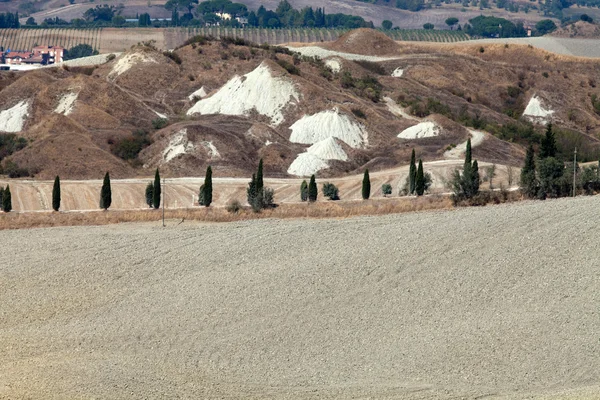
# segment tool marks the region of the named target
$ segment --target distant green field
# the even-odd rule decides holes
[[[341,29],[314,29],[308,28],[286,29],[204,27],[200,28],[108,28],[82,29],[61,28],[53,29],[0,29],[0,44],[4,49],[19,50],[28,50],[37,45],[53,45],[68,48],[84,43],[88,44],[102,53],[123,51],[138,43],[151,40],[156,41],[156,46],[162,49],[169,49],[174,48],[182,44],[189,38],[196,35],[212,35],[216,37],[236,37],[257,43],[279,44],[293,42],[327,42],[335,40],[348,31]],[[437,30],[389,30],[382,32],[395,40],[412,41],[450,42],[466,41],[471,37],[459,31]]]

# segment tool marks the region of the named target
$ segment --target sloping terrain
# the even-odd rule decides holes
[[[450,211],[332,220],[251,221],[228,224],[169,223],[166,229],[156,224],[1,231],[0,240],[9,249],[23,248],[0,263],[0,360],[0,397],[38,399],[119,398],[353,399],[358,398],[413,399],[597,399],[600,392],[599,292],[598,273],[597,197],[589,197]]]
[[[52,194],[53,180],[0,180],[0,186],[10,185],[14,212],[52,211]],[[103,180],[61,180],[61,211],[75,211],[98,210],[100,190]],[[153,179],[111,179],[112,201],[111,210],[136,210],[148,208],[145,199],[145,187]],[[167,179],[163,192],[165,196],[165,208],[170,209],[198,207],[199,188],[204,182],[204,176]],[[236,200],[246,205],[249,178],[226,178],[213,178],[213,202],[210,207],[224,207],[229,203]],[[429,192],[434,194],[445,193],[449,190],[444,184],[454,169],[463,166],[464,149],[458,149],[456,158],[449,154],[449,159],[424,163],[424,171],[431,174],[433,182]],[[410,166],[404,166],[370,173],[372,199],[383,197],[381,186],[386,183],[392,185],[392,196],[396,197],[404,187]],[[319,194],[318,201],[330,201],[322,195],[322,185],[327,182],[335,184],[339,189],[339,197],[345,201],[361,200],[362,174],[333,178],[317,178]],[[303,179],[285,178],[268,178],[264,181],[266,186],[274,190],[275,203],[300,203],[300,186]],[[510,188],[509,181],[515,186],[520,169],[497,165],[493,186],[496,190],[501,187]],[[316,148],[305,153],[321,159],[321,149]],[[489,163],[481,162],[481,176],[485,175],[484,168],[489,167]],[[327,157],[332,165],[336,162],[330,153]],[[198,150],[208,154],[209,145]],[[222,169],[217,164],[212,170],[219,173]],[[481,189],[489,188],[489,183],[482,183]],[[245,161],[240,159],[238,166]],[[270,176],[268,168],[265,173]],[[214,157],[211,163],[216,163]]]
[[[262,157],[270,176],[280,178],[317,172],[322,179],[361,171],[366,167],[378,171],[407,164],[412,147],[426,161],[444,159],[447,151],[467,141],[471,127],[486,133],[476,156],[482,161],[520,166],[524,152],[521,146],[543,131],[548,120],[570,133],[558,140],[565,153],[577,145],[583,158],[596,159],[600,129],[600,116],[593,110],[592,95],[600,95],[600,73],[592,61],[558,56],[527,46],[493,44],[477,45],[424,45],[397,43],[374,30],[357,30],[326,46],[333,58],[322,60],[302,56],[283,48],[250,45],[242,40],[199,39],[172,52],[161,52],[149,45],[139,45],[101,66],[53,68],[24,73],[4,72],[0,94],[0,111],[8,116],[0,129],[28,138],[30,145],[2,161],[26,169],[37,178],[101,178],[107,169],[117,178],[151,175],[157,166],[168,176],[202,176],[207,165],[215,166],[215,176],[249,177]],[[318,47],[293,47],[295,51],[309,55]],[[343,152],[330,148],[334,137]],[[60,158],[54,156],[58,147],[63,151]],[[353,49],[367,54],[347,53]]]

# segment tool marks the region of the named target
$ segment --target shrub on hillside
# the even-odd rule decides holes
[[[323,186],[323,195],[331,200],[339,200],[339,191],[337,187],[332,183],[324,183]]]
[[[182,60],[178,54],[174,51],[164,51],[163,54],[165,56],[173,61],[177,64],[180,65],[182,64]]]
[[[382,185],[382,193],[384,197],[385,197],[392,194],[392,188],[391,184],[387,184],[387,183]]]
[[[226,208],[227,212],[232,213],[237,213],[244,208],[242,207],[241,203],[237,200],[232,200],[227,203]]]

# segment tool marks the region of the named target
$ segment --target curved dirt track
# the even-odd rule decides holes
[[[597,233],[598,196],[438,212],[333,220],[269,220],[224,224],[169,223],[166,228],[148,224],[0,231],[0,240],[11,253],[0,265],[0,377],[0,398],[62,399],[181,398],[322,398],[452,399],[461,398],[559,398],[596,399],[600,396],[599,319],[600,299],[600,237]]]

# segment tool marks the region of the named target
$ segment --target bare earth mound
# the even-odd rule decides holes
[[[390,38],[384,34],[373,29],[362,28],[350,31],[342,36],[336,41],[326,46],[332,50],[343,52],[367,55],[376,56],[382,56],[394,54],[400,50],[400,46]]]
[[[597,233],[597,197],[591,197],[450,211],[334,220],[270,220],[222,224],[169,223],[166,229],[155,224],[1,231],[0,240],[8,249],[23,248],[0,263],[0,360],[0,397],[40,399],[105,398],[234,398],[238,399],[377,398],[401,399],[550,398],[565,392],[578,399],[597,399],[600,392],[599,292],[598,265],[600,239]]]

